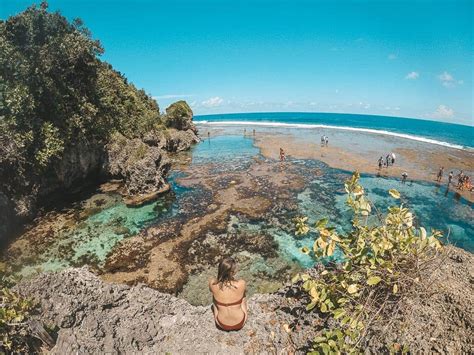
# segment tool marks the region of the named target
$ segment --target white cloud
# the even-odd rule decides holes
[[[439,105],[435,112],[432,115],[433,118],[446,119],[453,118],[454,114],[454,110],[450,108],[445,105]]]
[[[397,59],[397,55],[393,53],[392,53],[388,55],[388,59],[390,60],[394,60]]]
[[[212,97],[207,100],[201,102],[201,106],[209,108],[216,107],[220,106],[223,102],[224,100],[221,98],[217,96],[216,97]]]
[[[461,85],[463,84],[463,80],[456,80],[453,75],[452,75],[446,71],[439,75],[438,74],[438,79],[441,81],[442,85],[448,88],[452,88],[456,86],[457,85]]]
[[[409,73],[405,76],[405,79],[412,80],[417,80],[415,79],[419,78],[419,73],[414,71],[413,71]]]
[[[185,98],[194,96],[194,94],[168,94],[164,95],[154,96],[152,98],[156,100],[161,99],[170,99],[181,98]]]

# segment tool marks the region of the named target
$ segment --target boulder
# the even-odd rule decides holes
[[[185,131],[173,129],[168,129],[166,132],[166,142],[165,149],[170,152],[178,152],[182,151],[187,150],[195,143],[199,142],[199,139],[193,130],[189,129]]]
[[[148,145],[139,139],[129,139],[118,133],[116,133],[106,147],[107,157],[104,165],[104,169],[111,177],[123,179],[124,185],[124,194],[130,197],[135,197],[135,201],[137,201],[136,197],[141,195],[146,196],[146,201],[150,200],[149,196],[156,196],[157,194],[168,190],[168,185],[165,180],[170,164],[165,151],[157,147]]]
[[[184,131],[191,130],[195,133],[197,133],[197,129],[192,120],[193,118],[193,113],[187,102],[182,100],[172,104],[166,109],[166,113],[164,116],[164,121],[167,127],[176,129]]]

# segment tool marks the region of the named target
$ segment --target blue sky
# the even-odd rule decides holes
[[[474,54],[473,31],[473,1],[438,0],[382,1],[212,0],[172,0],[50,0],[50,10],[59,10],[68,18],[80,17],[105,48],[103,57],[132,81],[157,99],[162,109],[172,102],[182,98],[189,102],[196,114],[234,112],[283,111],[344,112],[425,118],[473,125],[473,70]],[[33,1],[13,0],[0,0],[0,18],[4,19],[26,8]]]

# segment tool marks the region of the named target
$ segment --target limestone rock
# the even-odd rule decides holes
[[[139,139],[128,139],[117,133],[106,147],[107,151],[107,158],[104,168],[113,178],[122,178],[124,182],[126,195],[130,196],[145,195],[149,195],[167,190],[167,184],[164,178],[170,167],[170,163],[164,151],[157,147],[147,145]]]
[[[165,149],[170,152],[178,152],[182,151],[187,150],[195,143],[199,142],[199,139],[193,130],[191,129],[186,130],[186,131],[174,129],[169,129],[167,132],[167,136]]]
[[[167,126],[168,127],[173,128],[184,131],[191,130],[195,133],[197,133],[197,129],[192,121],[193,117],[193,113],[187,102],[182,100],[174,103],[169,106],[166,110],[166,115],[164,116],[164,120]]]
[[[42,321],[60,326],[56,343],[51,354],[82,353],[163,353],[167,352],[175,354],[192,353],[259,353],[266,352],[289,353],[293,348],[291,340],[284,328],[289,316],[282,312],[274,312],[279,300],[276,295],[256,295],[249,300],[249,320],[241,331],[226,333],[215,328],[211,306],[193,306],[183,300],[168,294],[164,294],[143,285],[129,286],[105,283],[85,268],[69,269],[59,273],[44,274],[31,281],[25,281],[17,287],[21,294],[34,297],[40,304]]]

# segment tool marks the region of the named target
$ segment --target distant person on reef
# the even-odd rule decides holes
[[[244,127],[244,137],[246,134],[246,129]]]
[[[453,171],[450,171],[449,175],[448,176],[448,185],[450,185],[452,181],[454,175]]]
[[[383,166],[383,157],[381,156],[378,161],[378,165],[380,171],[381,170]]]
[[[256,134],[256,132],[254,128],[253,130],[253,136],[257,135]]]
[[[212,307],[216,324],[219,329],[226,331],[236,331],[242,329],[247,319],[247,304],[245,296],[246,288],[246,284],[244,280],[236,280],[235,277],[237,265],[234,259],[229,257],[222,260],[219,265],[217,279],[213,278],[209,279],[209,288],[213,296],[213,305]]]
[[[437,181],[440,182],[441,182],[444,171],[444,167],[441,167],[438,172],[437,177]]]
[[[325,138],[325,145],[327,148],[329,140],[327,136]]]
[[[457,175],[458,181],[458,183],[457,188],[460,189],[462,188],[463,178],[464,180],[464,174],[462,170],[461,170],[459,174]]]
[[[388,167],[390,164],[391,158],[390,154],[387,154],[386,159],[386,166]]]
[[[325,136],[323,136],[325,135],[321,136],[321,146],[324,146],[325,144]]]
[[[402,175],[402,183],[406,183],[407,178],[408,176],[407,172],[403,172]]]
[[[286,160],[286,158],[284,150],[281,148],[280,149],[280,161],[282,161]]]
[[[396,157],[394,153],[392,151],[391,156],[391,165],[393,166],[395,163],[395,159]]]

